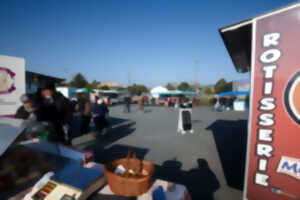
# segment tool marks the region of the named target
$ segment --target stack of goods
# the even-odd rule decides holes
[[[48,162],[48,159],[41,153],[23,146],[16,146],[15,148],[11,149],[4,154],[0,158],[0,191],[7,192],[15,188],[20,185],[24,184],[29,181],[39,177],[43,174],[54,169],[56,167],[52,163]]]
[[[99,169],[91,168],[86,168],[75,163],[70,163],[62,169],[55,173],[50,179],[42,188],[32,195],[32,200],[84,200],[86,199],[106,183],[106,179],[105,179],[103,170]]]

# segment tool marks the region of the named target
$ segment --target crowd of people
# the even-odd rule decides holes
[[[218,98],[220,99],[214,99],[214,110],[221,111],[228,110],[232,110],[233,108],[233,104],[236,98],[237,97],[231,97],[227,98],[223,97]]]
[[[15,117],[16,118],[25,120],[25,123],[29,124],[33,122],[42,122],[52,127],[54,131],[49,133],[48,140],[58,142],[69,145],[71,144],[72,132],[75,132],[72,129],[71,123],[74,117],[79,115],[81,119],[80,122],[80,135],[90,132],[90,124],[92,120],[99,132],[103,130],[102,129],[109,126],[106,116],[108,115],[109,111],[102,99],[95,97],[95,101],[91,102],[89,98],[86,94],[80,94],[77,99],[70,100],[57,91],[53,82],[47,82],[41,86],[35,94],[23,94],[20,98],[22,105],[16,112]]]
[[[196,97],[189,98],[185,96],[180,96],[178,97],[168,97],[164,103],[165,106],[167,107],[184,108],[192,108],[196,107],[197,103],[197,101]]]
[[[69,145],[71,144],[71,140],[76,136],[85,134],[89,133],[91,128],[91,122],[93,122],[96,130],[100,132],[109,127],[109,122],[107,118],[109,110],[103,99],[96,96],[92,102],[88,93],[83,93],[77,94],[77,97],[70,100],[57,91],[53,82],[46,82],[38,89],[36,93],[30,94],[23,94],[20,98],[22,105],[18,109],[15,115],[15,118],[23,119],[28,125],[32,122],[42,122],[42,123],[52,127],[53,131],[48,133],[47,140],[58,142]],[[190,99],[181,95],[181,97],[170,97],[166,99],[165,104],[168,107],[180,107],[184,108],[191,107],[196,103],[196,98]],[[150,105],[156,105],[155,99],[143,96],[138,99],[138,108],[140,112],[144,112],[144,106]],[[132,98],[128,95],[124,97],[124,112],[130,112],[130,106],[132,102]],[[75,118],[81,120],[74,122]]]

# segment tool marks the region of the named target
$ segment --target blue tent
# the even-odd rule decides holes
[[[218,94],[219,97],[225,96],[240,95],[249,95],[249,91],[231,91],[227,92],[223,92]]]
[[[162,95],[195,95],[198,93],[191,91],[167,91],[165,92],[157,92],[151,94],[154,95],[152,94]]]

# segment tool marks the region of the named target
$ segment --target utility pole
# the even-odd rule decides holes
[[[128,80],[128,86],[132,85],[131,84],[131,75],[130,70],[127,75],[128,77],[127,76]]]
[[[198,71],[199,61],[197,60],[195,60],[194,73],[194,86],[195,90],[200,89],[198,88],[199,86],[198,75]]]

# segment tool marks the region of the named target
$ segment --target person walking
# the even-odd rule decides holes
[[[176,101],[175,97],[171,97],[171,101],[170,99],[171,103],[171,107],[175,107],[175,103]]]
[[[124,99],[125,104],[124,111],[127,111],[125,112],[130,113],[130,109],[131,99],[129,96],[126,96]]]
[[[107,128],[109,127],[109,123],[106,117],[108,115],[109,111],[106,105],[103,100],[104,99],[99,99],[98,102],[93,104],[92,107],[92,112],[93,120],[95,124],[97,130],[100,132],[105,128]]]
[[[152,106],[155,106],[155,98],[153,97],[152,96],[151,101]]]
[[[138,101],[138,107],[140,112],[144,112],[144,103],[143,98],[140,98]]]
[[[87,94],[81,94],[81,98],[80,96],[78,103],[79,107],[79,111],[81,115],[81,119],[82,119],[80,131],[81,135],[87,134],[89,131],[90,124],[91,120],[91,104],[89,98],[85,95]]]
[[[196,108],[197,104],[197,98],[194,96],[192,99],[192,107],[193,109]]]

